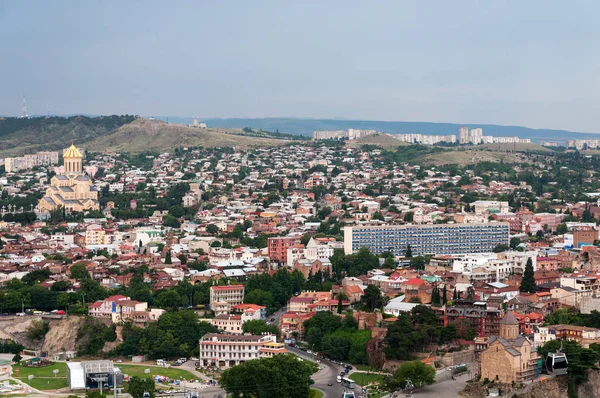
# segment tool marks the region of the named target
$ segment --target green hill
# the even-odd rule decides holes
[[[135,120],[134,116],[126,115],[120,116],[114,115],[112,116],[90,117],[84,116],[62,117],[41,117],[24,119],[18,118],[0,118],[0,156],[14,156],[46,150],[60,150],[69,146],[73,141],[79,145],[87,143],[99,137],[115,131],[120,127]]]

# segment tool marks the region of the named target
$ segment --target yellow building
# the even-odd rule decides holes
[[[519,325],[518,321],[511,312],[508,311],[500,323],[500,336],[492,336],[488,341],[488,348],[481,353],[481,378],[496,381],[502,383],[518,383],[534,379],[538,357],[529,340],[525,337],[519,335]]]
[[[91,210],[99,210],[98,193],[97,189],[93,186],[91,178],[83,172],[83,156],[79,150],[73,145],[63,153],[64,165],[65,174],[55,175],[51,180],[51,185],[47,190],[45,195],[40,201],[38,205],[38,211],[47,212],[55,209],[61,206],[67,211],[72,212],[81,212]]]

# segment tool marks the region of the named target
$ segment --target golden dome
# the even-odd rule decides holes
[[[83,156],[79,150],[73,144],[64,152],[63,157],[64,158],[83,158]]]

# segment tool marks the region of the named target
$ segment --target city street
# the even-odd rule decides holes
[[[336,398],[341,396],[345,389],[335,380],[342,370],[341,366],[334,364],[325,360],[319,364],[321,368],[318,372],[314,374],[312,378],[314,382],[312,387],[321,391],[324,393],[324,398]],[[302,351],[294,347],[287,346],[288,351],[304,359],[316,362],[316,358],[315,356]],[[357,394],[360,390],[358,386],[355,390]]]

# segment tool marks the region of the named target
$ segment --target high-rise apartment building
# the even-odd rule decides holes
[[[408,247],[411,247],[413,255],[424,255],[428,254],[439,255],[492,252],[498,244],[509,244],[509,223],[495,223],[477,224],[441,224],[407,225],[367,226],[353,226],[344,228],[344,249],[346,254],[356,253],[360,248],[365,247],[375,254],[380,254],[386,251],[390,251],[396,255],[404,255]]]
[[[465,126],[459,128],[459,143],[461,144],[465,144],[469,143],[469,128]]]

